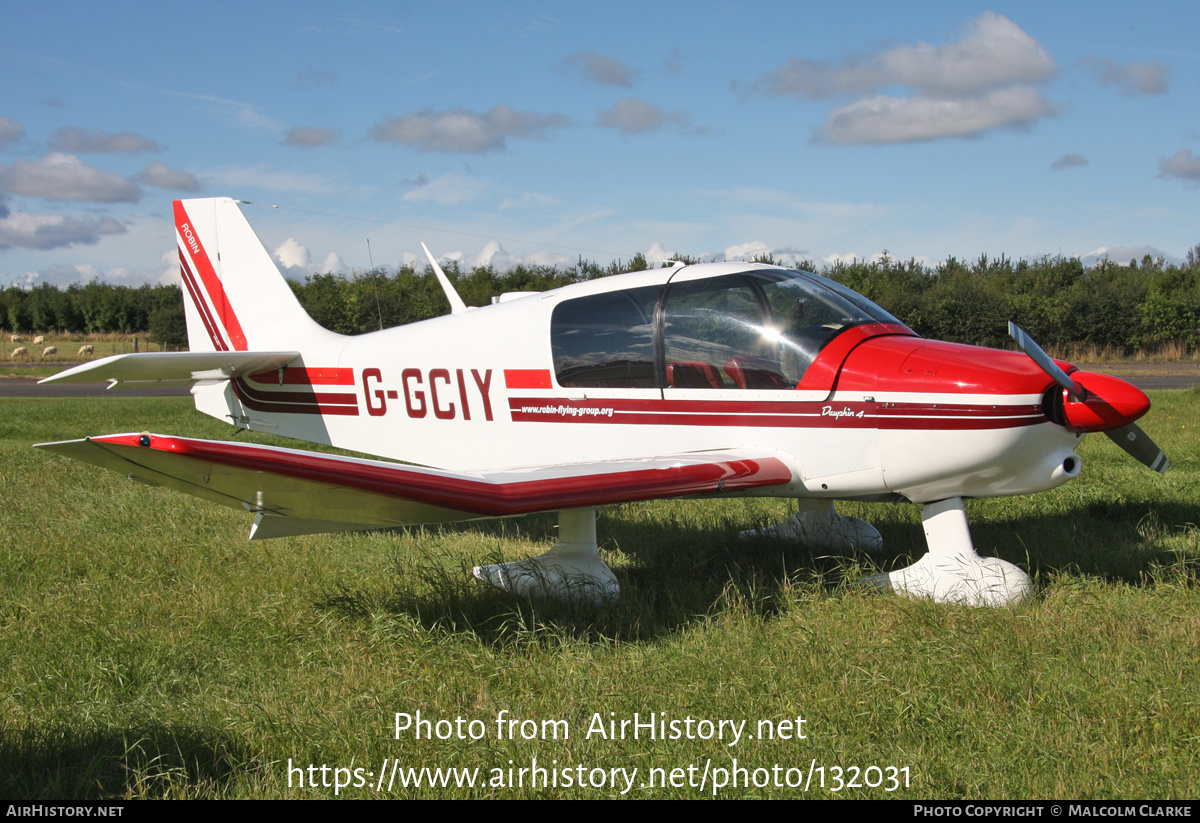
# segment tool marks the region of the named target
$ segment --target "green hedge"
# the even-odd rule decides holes
[[[1106,260],[1088,269],[1078,258],[1048,257],[1034,261],[982,256],[971,264],[952,257],[934,268],[884,255],[874,262],[857,261],[824,266],[818,271],[869,297],[926,337],[996,347],[1007,346],[1007,320],[1014,320],[1043,345],[1061,347],[1089,345],[1125,354],[1172,345],[1194,353],[1200,346],[1200,248],[1190,250],[1182,267],[1148,257],[1122,264]],[[8,332],[135,333],[178,334],[170,325],[182,323],[180,287],[161,285],[132,288],[95,281],[61,290],[45,284],[29,290],[14,286],[0,292],[0,322]],[[432,273],[406,266],[391,274],[381,270],[352,275],[319,274],[291,284],[302,305],[325,327],[344,334],[358,334],[444,314],[450,309]],[[486,266],[463,272],[456,263],[445,268],[467,305],[486,305],[494,295],[510,291],[541,291],[578,281],[646,268],[646,260],[639,254],[629,261],[617,261],[605,267],[581,259],[573,271],[546,266],[518,266],[503,273]]]

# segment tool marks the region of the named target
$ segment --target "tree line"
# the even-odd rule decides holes
[[[14,284],[0,292],[0,323],[6,331],[14,333],[27,332],[81,334],[102,333],[118,333],[131,334],[150,332],[153,318],[173,317],[183,323],[182,293],[177,285],[145,285],[138,287],[121,286],[94,280],[85,284],[72,284],[63,290],[49,283],[26,289]]]
[[[1088,268],[1078,258],[1048,257],[1032,261],[982,255],[971,263],[952,257],[935,266],[894,259],[886,253],[874,261],[839,262],[818,267],[809,260],[797,266],[831,278],[875,301],[925,337],[995,347],[1007,346],[1007,320],[1014,320],[1043,345],[1059,347],[1090,346],[1125,354],[1171,346],[1193,353],[1200,349],[1200,246],[1194,247],[1181,266],[1148,257],[1122,264],[1106,260]],[[45,284],[29,289],[12,286],[0,292],[0,322],[8,332],[145,333],[164,345],[179,346],[186,344],[181,288],[171,285],[128,287],[96,281],[63,289]],[[320,325],[342,334],[358,334],[447,314],[450,308],[431,270],[404,266],[393,273],[378,269],[348,276],[330,273],[311,275],[303,282],[289,281],[301,304]],[[467,305],[485,305],[502,292],[541,291],[599,277],[647,268],[646,259],[638,255],[603,266],[581,259],[573,269],[520,265],[501,273],[488,266],[464,270],[454,262],[444,269]]]

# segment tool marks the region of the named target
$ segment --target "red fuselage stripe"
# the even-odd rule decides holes
[[[301,414],[321,414],[347,416],[358,416],[357,396],[352,393],[322,393],[286,391],[266,392],[252,388],[243,378],[234,378],[233,383],[238,397],[244,406],[255,411]]]
[[[552,388],[549,369],[504,369],[505,386],[509,389],[548,389]]]
[[[554,398],[509,398],[510,413],[514,422],[583,423],[636,425],[747,427],[838,428],[979,430],[1020,427],[1047,422],[1040,405],[970,405],[903,403],[824,402],[640,400],[625,399],[570,401]]]
[[[288,367],[283,370],[282,385],[320,385],[353,386],[355,382],[353,368],[310,368]],[[248,375],[249,380],[264,385],[280,385],[280,370],[271,370]]]

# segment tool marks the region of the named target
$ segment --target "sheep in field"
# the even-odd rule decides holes
[[[49,346],[42,350],[42,357],[44,358],[48,356],[58,354],[58,350],[56,346]]]
[[[33,339],[32,343],[35,345],[41,345],[45,343],[45,335],[38,335]]]
[[[18,334],[14,334],[10,336],[10,342],[17,343],[24,342],[22,337]]]
[[[94,354],[94,349],[93,345],[89,344],[84,344],[78,349],[77,356],[90,355]]]
[[[11,353],[10,358],[15,360],[19,357],[28,357],[29,355],[28,349],[23,346],[14,349]]]

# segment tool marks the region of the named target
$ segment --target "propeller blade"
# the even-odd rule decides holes
[[[1021,350],[1025,353],[1060,386],[1068,391],[1074,400],[1083,400],[1086,396],[1086,392],[1082,386],[1063,371],[1040,347],[1032,338],[1013,322],[1009,321],[1008,327],[1009,333]]]
[[[1161,474],[1166,472],[1170,466],[1170,462],[1163,452],[1141,428],[1132,422],[1115,428],[1103,430],[1110,439],[1135,459],[1152,470]],[[1081,383],[1065,373],[1028,335],[1013,322],[1008,323],[1009,333],[1020,349],[1060,386],[1070,394],[1070,400],[1075,403],[1090,403],[1087,392]],[[1075,431],[1095,431],[1101,427],[1080,427]],[[1102,394],[1097,400],[1101,406],[1107,407]],[[1129,416],[1139,416],[1144,410],[1133,412],[1128,412]],[[1091,375],[1093,382],[1102,375]],[[1109,396],[1108,400],[1115,402],[1115,398]],[[1141,399],[1149,406],[1142,394]]]
[[[1151,469],[1161,474],[1165,473],[1170,466],[1170,462],[1163,452],[1140,427],[1132,423],[1121,427],[1103,432],[1114,442],[1134,458]]]

